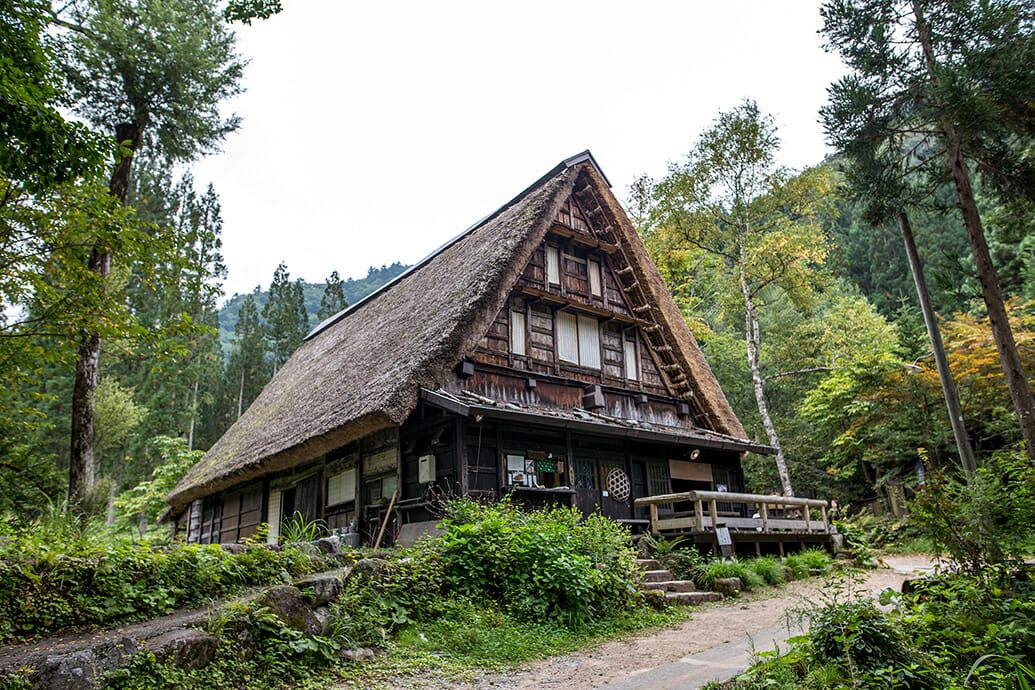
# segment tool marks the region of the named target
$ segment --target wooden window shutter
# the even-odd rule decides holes
[[[597,319],[579,314],[578,318],[579,360],[582,366],[595,369],[601,369],[600,342],[599,326]]]
[[[601,297],[602,293],[601,270],[600,263],[596,261],[588,261],[588,272],[591,294],[597,297]]]
[[[510,326],[511,334],[511,350],[514,355],[526,355],[526,317],[525,313],[518,311],[511,311],[511,322]]]
[[[557,351],[560,360],[577,364],[579,361],[579,347],[577,325],[577,318],[573,313],[561,311],[556,313],[557,337]]]
[[[625,375],[627,379],[635,381],[639,379],[638,374],[636,349],[636,342],[631,340],[624,340],[624,357]]]
[[[558,285],[561,283],[560,270],[560,262],[559,251],[557,247],[548,245],[546,249],[547,279],[549,284],[554,284]]]

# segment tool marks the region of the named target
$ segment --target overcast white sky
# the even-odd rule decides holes
[[[823,51],[817,3],[811,0],[551,1],[490,2],[357,2],[350,0],[285,0],[282,14],[238,29],[240,54],[251,61],[246,72],[246,92],[228,106],[245,120],[220,153],[197,163],[194,173],[199,188],[212,181],[222,200],[227,296],[268,285],[277,264],[285,260],[293,277],[320,283],[335,269],[344,277],[363,277],[370,265],[415,262],[516,195],[563,159],[590,148],[621,200],[638,174],[662,175],[668,161],[680,159],[719,111],[750,97],[776,118],[783,143],[782,164],[797,168],[819,162],[828,151],[816,116],[828,85],[843,73],[839,58]]]

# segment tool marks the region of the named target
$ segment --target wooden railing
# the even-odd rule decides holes
[[[683,493],[653,496],[636,499],[635,506],[649,508],[651,533],[658,534],[663,530],[681,530],[712,531],[717,523],[735,531],[753,531],[765,533],[780,531],[798,531],[822,533],[830,533],[826,501],[794,497],[707,491],[692,491]],[[758,516],[751,518],[720,516],[717,503],[735,503],[753,505]],[[693,503],[693,516],[685,515],[666,517],[659,516],[658,505],[687,502]],[[820,520],[812,520],[809,508],[819,508]]]

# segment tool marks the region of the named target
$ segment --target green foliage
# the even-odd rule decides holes
[[[11,530],[0,546],[0,641],[42,636],[72,627],[106,625],[143,619],[171,612],[176,607],[196,605],[247,586],[275,583],[312,571],[313,563],[309,557],[292,547],[279,552],[257,544],[249,545],[242,554],[231,554],[217,545],[176,547],[160,549],[91,537],[77,517],[55,511],[56,517],[38,520],[23,530]]]
[[[348,306],[344,291],[344,283],[336,269],[328,278],[324,292],[320,302],[320,307],[317,313],[317,320],[322,321],[336,314]]]
[[[642,179],[634,190],[643,222],[640,229],[653,253],[662,257],[675,293],[687,295],[686,280],[711,283],[724,310],[741,316],[756,407],[770,445],[776,448],[775,461],[783,491],[794,493],[778,435],[768,408],[761,371],[762,334],[759,313],[766,304],[782,296],[798,307],[813,302],[817,286],[825,282],[819,269],[829,251],[821,220],[835,212],[833,173],[823,165],[794,174],[775,164],[779,143],[773,118],[762,113],[755,102],[746,99],[740,106],[719,114],[713,126],[702,134],[682,165],[671,164],[668,175],[658,181]],[[692,278],[676,275],[680,266],[698,271]],[[686,254],[685,258],[674,262],[671,254]]]
[[[927,482],[911,505],[911,517],[929,536],[937,553],[945,555],[959,567],[979,574],[988,566],[1021,560],[1030,554],[1035,543],[1035,472],[1023,453],[1016,451],[1004,451],[995,454],[979,468],[972,479],[966,485],[939,472],[929,472]]]
[[[763,556],[752,559],[748,563],[749,567],[763,580],[765,584],[771,586],[782,585],[786,579],[785,565],[776,558],[771,556]]]
[[[265,324],[265,334],[271,354],[274,374],[281,367],[300,344],[307,331],[309,321],[304,302],[302,279],[292,282],[285,263],[281,262],[275,271],[272,283],[269,288],[269,299],[263,309],[262,314]]]
[[[824,575],[831,569],[832,561],[829,555],[825,550],[818,548],[810,548],[795,554],[788,555],[784,560],[784,564],[788,567],[795,578]]]
[[[814,654],[822,661],[843,663],[854,670],[870,670],[894,663],[900,663],[908,657],[902,636],[884,614],[871,601],[857,600],[846,603],[829,604],[811,615],[809,635]]]
[[[161,436],[151,440],[151,448],[158,456],[159,460],[152,474],[152,479],[141,483],[129,490],[122,493],[116,498],[115,503],[123,523],[136,520],[141,515],[154,522],[167,508],[164,498],[193,465],[203,456],[203,451],[188,451],[186,439]]]
[[[113,135],[118,124],[131,122],[144,128],[144,147],[171,160],[192,160],[198,155],[212,150],[239,125],[239,117],[223,118],[219,103],[239,92],[244,63],[235,52],[235,40],[213,3],[206,0],[96,0],[88,3],[68,5],[69,19],[86,30],[69,32],[62,61],[74,109],[95,126]]]
[[[349,278],[342,281],[342,292],[345,304],[353,304],[376,290],[410,267],[397,262],[390,265],[378,268],[370,267],[366,276],[358,279]],[[239,312],[245,300],[251,298],[261,313],[269,298],[269,293],[256,286],[254,292],[246,295],[236,294],[230,297],[220,310],[219,317],[220,340],[224,348],[228,347],[233,337],[235,325],[239,319]],[[303,294],[306,311],[309,316],[309,324],[313,326],[319,324],[318,315],[323,295],[326,289],[326,284],[303,283]]]
[[[124,388],[114,379],[107,377],[100,380],[95,395],[95,410],[96,446],[98,451],[103,452],[121,445],[135,428],[139,426],[148,410],[134,401],[133,390]]]
[[[716,580],[731,578],[740,578],[743,591],[750,591],[764,586],[767,582],[752,566],[749,561],[743,561],[736,558],[713,560],[695,568],[693,572],[693,580],[697,586],[706,589],[711,589]]]
[[[539,621],[551,619],[572,626],[583,625],[594,616],[605,616],[626,606],[634,587],[637,571],[627,529],[597,514],[585,518],[575,509],[557,508],[526,513],[506,502],[485,506],[462,500],[449,505],[443,522],[446,532],[440,539],[444,590],[474,597],[489,597],[507,611],[524,620]]]
[[[320,520],[307,520],[301,512],[296,511],[288,522],[283,525],[281,529],[281,542],[290,544],[293,543],[312,542],[319,538],[323,532],[323,522]]]
[[[976,575],[955,574],[930,577],[917,583],[914,595],[889,597],[897,606],[885,615],[872,602],[852,595],[837,587],[826,604],[805,615],[809,623],[809,635],[791,640],[791,648],[779,654],[763,654],[749,672],[722,686],[728,690],[796,689],[827,690],[849,687],[996,690],[1028,687],[1035,661],[1035,580],[1030,569],[989,568]]]
[[[663,538],[656,538],[650,535],[644,535],[644,539],[653,558],[657,560],[678,579],[692,580],[696,568],[705,563],[705,557],[695,548],[691,545],[686,545],[683,537],[677,537],[673,539]]]
[[[60,76],[57,72],[52,49],[46,34],[51,8],[49,3],[38,0],[3,0],[0,4],[0,103],[0,186],[5,203],[12,188],[22,187],[33,194],[98,172],[107,152],[107,142],[90,132],[82,124],[65,120],[58,110],[63,103]]]

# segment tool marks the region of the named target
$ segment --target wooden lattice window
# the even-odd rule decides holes
[[[596,463],[592,460],[576,460],[573,462],[574,478],[574,488],[579,489],[597,489],[596,476]]]

